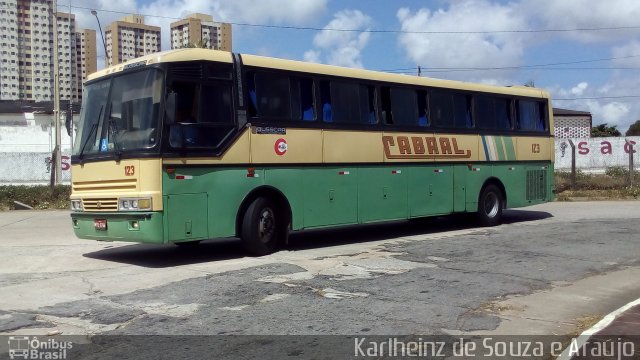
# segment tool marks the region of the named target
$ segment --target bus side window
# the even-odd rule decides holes
[[[249,72],[246,76],[247,85],[248,101],[248,109],[250,117],[256,117],[258,113],[257,110],[257,95],[255,85],[255,72]]]
[[[403,126],[414,126],[418,125],[417,102],[416,90],[403,88],[391,88],[391,108],[393,124]]]
[[[427,91],[417,91],[418,103],[418,126],[425,127],[429,126],[428,110],[427,97]]]
[[[496,99],[494,97],[480,94],[474,97],[475,105],[475,110],[476,120],[480,129],[484,129],[491,130],[496,129]]]
[[[471,95],[461,94],[453,94],[454,116],[454,124],[456,128],[463,129],[468,128],[473,128],[472,107],[472,99]]]
[[[510,99],[501,98],[497,98],[496,101],[497,128],[501,130],[508,130],[512,128],[512,120],[511,103]]]
[[[517,129],[524,131],[542,131],[546,130],[546,116],[544,115],[546,110],[544,102],[529,100],[516,100],[517,125]]]
[[[429,96],[430,116],[435,126],[441,128],[448,128],[453,127],[454,114],[453,97],[450,92],[442,91],[430,91]]]
[[[324,122],[331,123],[333,122],[332,106],[331,97],[330,85],[329,81],[322,80],[324,81],[320,81],[320,96],[322,108],[322,117]]]
[[[255,86],[257,102],[257,115],[261,117],[284,120],[291,119],[291,101],[290,82],[288,76],[274,73],[264,73],[260,72],[255,74]]]
[[[171,86],[172,90],[176,93],[176,122],[181,123],[193,123],[198,122],[198,105],[199,89],[200,85],[192,82],[174,81]]]
[[[292,120],[314,121],[316,119],[315,112],[315,108],[313,94],[313,81],[308,78],[301,78],[293,77],[291,78]]]
[[[393,114],[392,112],[390,88],[385,86],[380,88],[381,110],[381,116],[383,123],[389,125],[394,123]]]

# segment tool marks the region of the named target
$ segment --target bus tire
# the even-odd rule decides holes
[[[264,197],[257,197],[247,209],[243,218],[241,232],[241,240],[244,248],[253,255],[258,256],[268,255],[276,251],[281,242],[286,236],[287,229],[282,226],[283,221],[279,218],[282,214],[271,199]]]
[[[502,216],[502,212],[504,207],[504,199],[501,191],[495,184],[490,184],[484,187],[479,198],[478,207],[478,217],[479,221],[482,226],[490,227],[500,224]]]

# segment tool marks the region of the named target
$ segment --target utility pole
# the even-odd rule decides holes
[[[61,137],[60,114],[60,98],[59,87],[60,81],[58,41],[57,6],[57,0],[53,0],[53,51],[54,73],[54,80],[53,84],[54,96],[54,110],[55,140],[54,154],[55,170],[55,184],[57,185],[61,183]]]
[[[74,133],[73,110],[73,102],[74,94],[78,94],[78,89],[81,89],[82,83],[78,76],[78,65],[76,61],[76,66],[74,66],[74,61],[75,57],[73,52],[74,46],[74,34],[77,29],[71,27],[71,17],[72,11],[71,0],[69,0],[69,30],[69,43],[70,71],[71,91],[69,97],[69,102],[68,104],[69,110],[67,114],[70,117],[66,123],[67,123],[69,127],[68,132],[70,139],[70,145],[71,151],[73,151]],[[73,77],[74,73],[76,76],[76,80],[74,84]]]

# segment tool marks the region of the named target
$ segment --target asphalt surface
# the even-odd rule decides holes
[[[298,233],[292,236],[289,249],[261,258],[247,257],[236,240],[212,240],[195,247],[157,246],[77,240],[73,236],[68,212],[0,212],[0,323],[0,334],[30,335],[60,332],[65,334],[156,335],[328,335],[345,334],[378,335],[537,334],[560,335],[578,332],[584,318],[601,316],[640,296],[639,265],[640,202],[609,202],[554,203],[505,212],[505,224],[494,228],[477,228],[468,216],[460,216]]]

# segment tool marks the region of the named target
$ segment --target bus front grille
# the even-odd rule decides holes
[[[93,199],[83,199],[83,207],[85,211],[118,211],[118,198],[95,198]]]
[[[128,190],[136,190],[137,185],[137,181],[134,177],[133,179],[120,179],[114,180],[92,181],[74,181],[72,185],[73,187],[73,191],[79,193],[83,192],[96,191]]]

